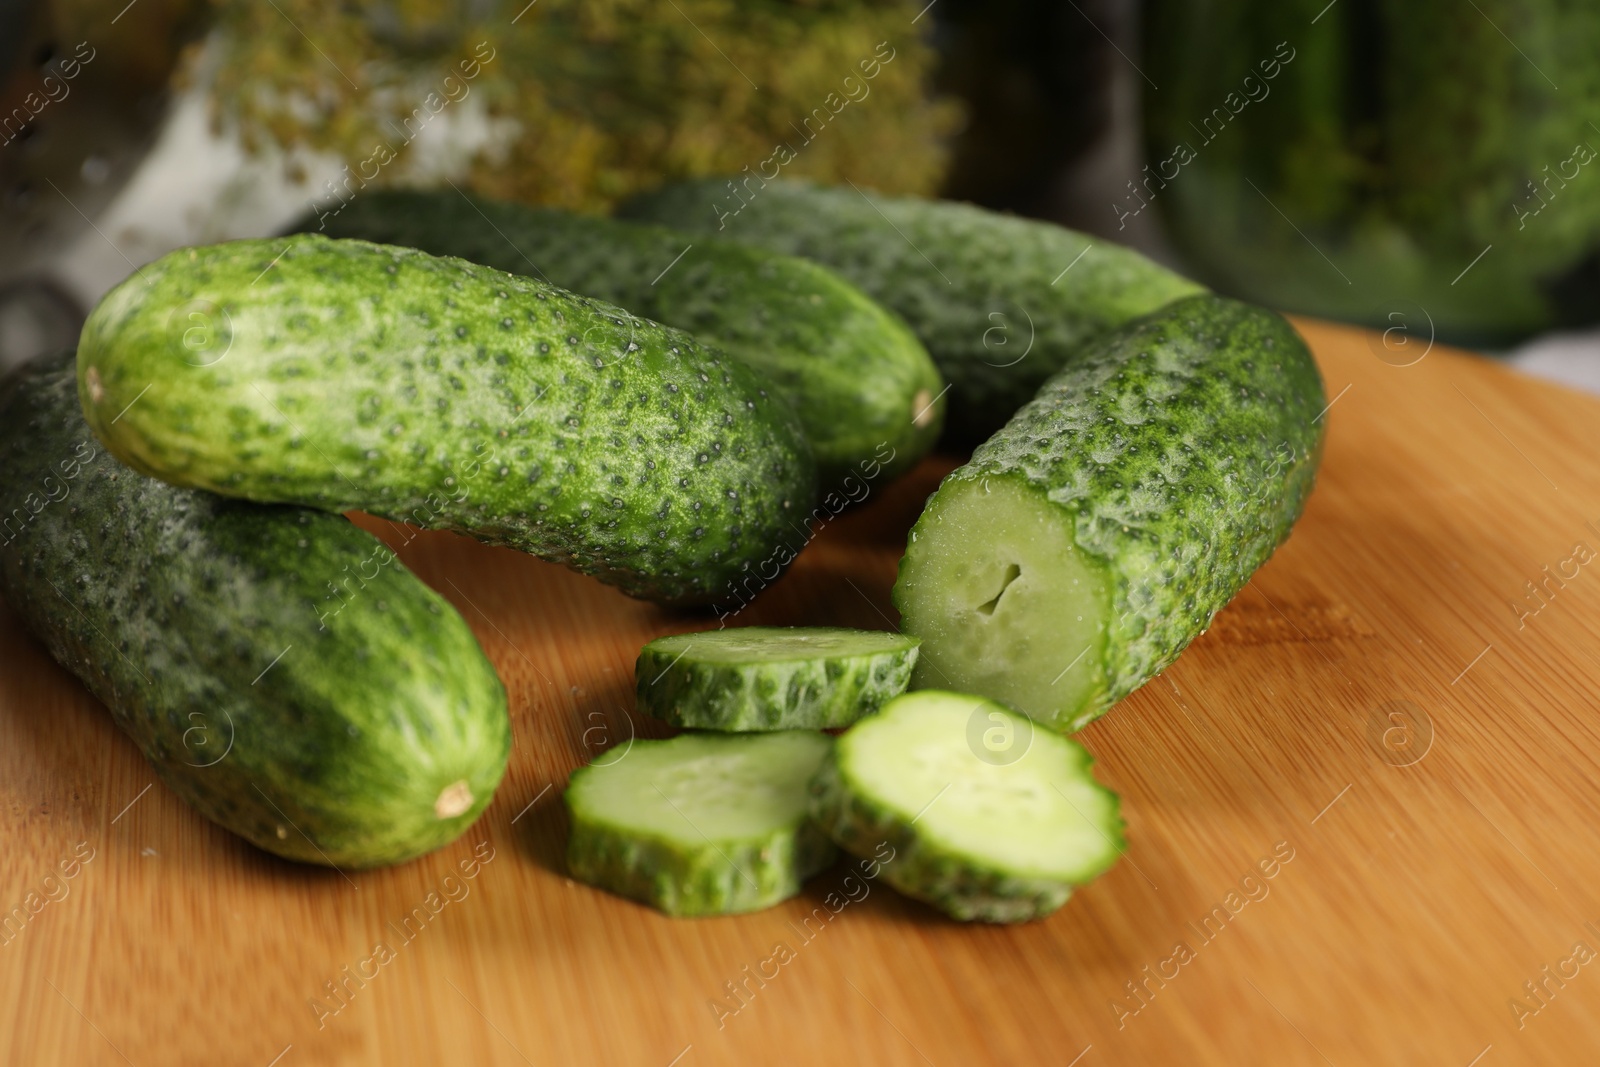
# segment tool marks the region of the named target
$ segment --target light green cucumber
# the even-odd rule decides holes
[[[835,855],[831,842],[807,820],[807,785],[833,743],[829,735],[797,731],[742,735],[689,733],[667,740],[637,740],[620,755],[610,752],[572,774],[564,798],[571,819],[567,866],[575,878],[679,916],[707,916],[760,910],[796,894],[805,878],[828,865]]]
[[[617,304],[649,319],[683,329],[766,373],[796,410],[813,451],[823,488],[846,486],[846,479],[884,484],[911,468],[939,436],[945,409],[942,379],[922,345],[901,320],[839,276],[811,261],[668,228],[467,197],[455,190],[437,191],[376,191],[296,225],[301,230],[417,248],[438,255],[457,256],[505,271],[536,277],[570,290]]]
[[[812,817],[841,848],[857,856],[883,859],[882,876],[897,889],[964,921],[1016,922],[1039,918],[1061,907],[1074,889],[1113,866],[1125,846],[1118,797],[1094,781],[1091,755],[1076,741],[1033,727],[1028,719],[993,701],[961,693],[927,690],[900,696],[841,736],[812,784]]]
[[[80,395],[93,431],[124,463],[173,483],[266,502],[296,503],[332,511],[358,509],[428,527],[451,529],[565,564],[646,599],[687,605],[734,599],[734,581],[759,566],[774,571],[792,555],[793,521],[809,509],[815,488],[812,460],[794,414],[756,372],[679,332],[535,280],[408,249],[303,235],[179,250],[145,267],[102,298],[84,326],[79,353]]]
[[[754,731],[839,728],[852,724],[907,688],[917,656],[919,638],[891,632],[821,627],[742,627],[662,637],[644,646],[636,662],[637,706],[648,715],[678,726],[730,731]]]
[[[383,544],[342,517],[296,507],[256,505],[170,485],[126,469],[95,442],[80,410],[72,355],[22,370],[0,389],[0,591],[29,631],[105,705],[171,789],[201,814],[268,852],[303,862],[351,868],[397,863],[437,848],[459,836],[489,804],[507,763],[511,736],[504,689],[462,617],[407,570]]]
[[[682,182],[636,199],[623,207],[622,215],[811,259],[828,266],[904,317],[927,348],[950,387],[946,439],[953,445],[971,447],[995,431],[1093,336],[1203,288],[1126,248],[1048,223],[1004,215],[961,203],[886,197],[847,187],[827,188],[790,180],[767,181],[745,179],[734,191],[723,178]]]
[[[939,487],[911,532],[894,591],[904,630],[924,638],[913,686],[957,687],[999,700],[1058,730],[1077,730],[1172,662],[1288,535],[1311,490],[1321,450],[1325,396],[1315,362],[1293,329],[1277,314],[1216,296],[1199,296],[1178,302],[1095,341]]]

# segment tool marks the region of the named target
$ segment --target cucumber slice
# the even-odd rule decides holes
[[[742,627],[664,637],[644,645],[636,664],[637,702],[643,712],[674,725],[730,731],[812,730],[847,726],[877,710],[884,702],[906,691],[922,639],[897,633],[844,628]]]
[[[1091,773],[1092,757],[1078,742],[1033,726],[1029,719],[983,697],[925,689],[896,698],[841,737],[812,784],[811,817],[845,850],[860,857],[881,857],[885,842],[894,850],[881,872],[892,886],[959,919],[1014,923],[1042,917],[1062,906],[1072,890],[1110,868],[1125,846],[1117,796],[1097,783]]]
[[[571,820],[567,863],[573,877],[680,917],[745,913],[773,905],[797,893],[804,879],[831,863],[836,853],[827,838],[807,820],[807,784],[834,743],[828,734],[785,732],[757,735],[684,734],[668,740],[637,740],[625,756],[611,760],[609,754],[573,773],[564,796]]]

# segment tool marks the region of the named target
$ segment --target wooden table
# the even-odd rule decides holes
[[[551,565],[460,539],[370,523],[471,622],[509,686],[517,747],[495,805],[456,845],[395,870],[346,875],[276,861],[215,828],[172,797],[98,704],[0,611],[0,909],[25,908],[26,925],[0,939],[0,1062],[7,1065],[602,1064],[697,1067],[707,1064],[1433,1064],[1450,1067],[1597,1062],[1600,1041],[1600,565],[1600,403],[1439,348],[1388,348],[1362,331],[1305,323],[1334,401],[1322,478],[1297,532],[1178,663],[1081,735],[1125,805],[1131,847],[1124,860],[1047,921],[1010,928],[957,924],[837,867],[817,877],[801,897],[761,914],[714,920],[673,920],[566,878],[561,787],[573,766],[651,726],[630,718],[633,655],[647,638],[697,626]],[[949,462],[933,462],[829,527],[741,622],[890,625],[888,594],[906,529]],[[848,888],[859,898],[832,915],[823,899]]]

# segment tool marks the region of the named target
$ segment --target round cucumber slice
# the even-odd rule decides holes
[[[635,665],[638,708],[653,717],[679,726],[728,731],[814,730],[847,726],[876,711],[884,702],[906,691],[922,639],[892,632],[836,628],[742,627],[662,637],[644,646]]]
[[[756,911],[796,894],[805,878],[832,863],[834,847],[807,818],[807,784],[834,743],[828,735],[803,731],[753,735],[686,734],[667,740],[637,740],[624,757],[612,759],[610,753],[573,773],[564,796],[571,820],[567,863],[573,877],[678,916],[704,916]]]
[[[1091,774],[1092,756],[1078,742],[1035,726],[1025,717],[983,697],[926,689],[895,699],[841,737],[811,785],[813,818],[839,846],[858,857],[880,856],[886,842],[894,854],[882,867],[883,877],[896,888],[959,919],[1010,923],[1043,917],[1061,906],[1074,888],[1108,870],[1125,847],[1118,797],[1097,783]]]

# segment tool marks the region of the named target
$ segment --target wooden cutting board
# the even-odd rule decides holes
[[[1304,322],[1332,397],[1325,467],[1296,533],[1178,663],[1081,735],[1124,802],[1131,846],[1124,860],[1048,920],[1011,928],[956,924],[839,864],[788,904],[741,918],[677,921],[565,878],[562,786],[575,764],[658,729],[631,717],[632,658],[647,638],[699,626],[530,557],[363,520],[463,612],[507,682],[516,731],[512,767],[489,813],[454,846],[395,870],[347,874],[280,863],[220,831],[175,800],[95,701],[0,611],[0,909],[23,908],[26,924],[0,933],[0,1061],[7,1065],[600,1064],[697,1067],[707,1064],[1433,1064],[1458,1067],[1596,1062],[1600,1041],[1600,564],[1600,403],[1439,348],[1404,347],[1358,331]],[[949,462],[933,462],[834,522],[739,622],[890,626],[889,591],[907,528]]]

